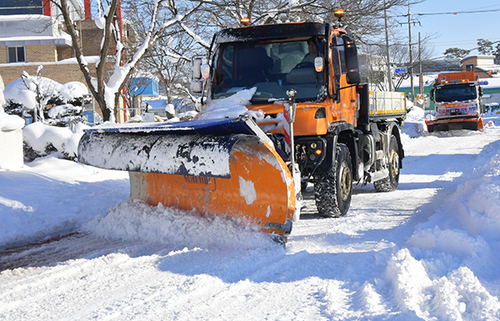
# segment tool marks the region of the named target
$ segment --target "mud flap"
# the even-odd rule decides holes
[[[104,168],[129,171],[132,199],[141,199],[152,205],[162,204],[186,210],[195,209],[202,215],[221,215],[233,218],[241,224],[249,224],[283,239],[290,233],[296,202],[292,176],[287,167],[266,136],[250,119],[226,119],[225,121],[207,122],[182,122],[174,125],[130,128],[121,128],[87,131],[82,138],[79,147],[79,158],[82,163]]]

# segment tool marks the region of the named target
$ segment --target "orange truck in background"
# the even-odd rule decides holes
[[[440,73],[431,91],[431,98],[435,104],[435,115],[433,119],[427,119],[426,122],[429,132],[438,131],[444,131],[460,129],[479,130],[484,130],[484,122],[482,117],[483,109],[481,99],[482,93],[482,89],[479,85],[476,74],[472,71],[467,72]]]

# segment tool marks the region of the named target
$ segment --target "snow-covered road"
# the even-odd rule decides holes
[[[28,197],[14,191],[17,179],[22,179],[25,190],[31,190],[30,181],[24,175],[50,167],[47,158],[19,172],[0,171],[0,211],[12,211],[33,220],[31,213],[46,214],[42,207],[50,205],[60,216],[68,215],[67,227],[78,228],[81,233],[26,249],[0,255],[0,320],[365,320],[500,320],[500,249],[500,128],[493,127],[484,132],[461,132],[427,135],[403,140],[406,156],[398,190],[390,193],[376,193],[371,185],[356,187],[348,215],[338,219],[326,219],[316,216],[312,194],[306,194],[301,220],[295,224],[285,250],[263,235],[219,218],[200,218],[194,213],[184,213],[161,207],[151,208],[139,202],[124,201],[127,197],[127,184],[121,173],[101,170],[94,172],[73,163],[55,173],[49,170],[42,172],[44,179],[36,180],[36,191]],[[56,203],[43,203],[41,194],[49,190],[61,200]],[[75,222],[74,217],[82,203],[86,218]],[[113,198],[106,194],[106,188],[115,190]],[[108,177],[88,179],[96,173]],[[7,177],[10,185],[4,184]]]

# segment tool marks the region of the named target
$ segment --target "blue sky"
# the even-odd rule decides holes
[[[500,0],[428,0],[420,4],[411,6],[411,11],[414,15],[412,19],[420,21],[420,24],[412,25],[412,42],[418,42],[418,34],[420,31],[422,39],[425,35],[435,34],[434,38],[428,45],[434,48],[432,57],[438,57],[443,56],[444,51],[448,48],[455,47],[466,49],[472,49],[477,47],[477,39],[481,38],[493,41],[500,41]],[[401,25],[401,35],[405,35],[404,41],[408,42],[408,23]],[[396,21],[404,22],[407,21],[407,17],[402,17]],[[486,11],[488,12],[469,13],[465,13],[465,11]],[[438,14],[447,12],[457,12],[457,15],[449,14]],[[398,14],[406,14],[408,11],[402,11]],[[429,15],[415,15],[419,13],[426,13]],[[476,51],[471,54],[478,54]]]

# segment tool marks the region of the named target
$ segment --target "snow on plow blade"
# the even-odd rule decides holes
[[[222,119],[218,120],[192,121],[167,124],[155,124],[145,127],[117,127],[87,130],[80,141],[79,148],[79,160],[83,163],[103,168],[129,171],[131,188],[130,195],[131,199],[141,199],[152,205],[162,204],[186,210],[195,209],[202,215],[224,215],[237,219],[239,223],[255,225],[267,233],[276,235],[280,242],[290,233],[296,202],[292,176],[287,167],[275,150],[267,137],[251,119]]]
[[[434,120],[426,120],[426,124],[428,129],[428,132],[441,131],[459,130],[463,129],[470,130],[477,130],[484,131],[484,122],[482,118],[456,118],[458,119]]]

